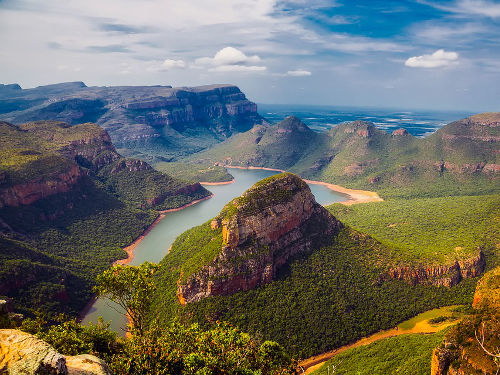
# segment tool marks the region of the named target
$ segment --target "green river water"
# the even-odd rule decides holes
[[[201,224],[216,216],[227,202],[240,195],[258,181],[277,173],[272,171],[231,169],[230,173],[234,176],[234,183],[224,185],[206,186],[213,194],[211,198],[178,211],[167,213],[165,218],[158,223],[136,247],[131,265],[138,265],[146,261],[159,262],[165,256],[176,237],[188,229]],[[112,329],[121,333],[125,332],[126,320],[124,313],[118,306],[108,300],[100,298],[91,307],[83,319],[82,323],[96,322],[100,315],[106,321],[110,321]],[[348,198],[345,195],[335,192],[322,185],[309,184],[318,204],[327,205],[335,202],[344,201]]]

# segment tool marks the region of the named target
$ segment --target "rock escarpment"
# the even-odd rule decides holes
[[[484,271],[485,265],[484,253],[480,250],[477,255],[464,260],[457,260],[451,264],[446,265],[424,266],[418,267],[406,266],[394,267],[389,270],[385,276],[387,278],[406,281],[414,285],[421,284],[450,287],[455,285],[465,278],[477,277]]]
[[[0,105],[4,102],[9,104],[0,115],[1,119],[17,124],[39,120],[56,120],[74,124],[86,122],[94,122],[104,127],[118,147],[139,149],[150,155],[181,154],[197,151],[222,140],[235,133],[249,130],[256,124],[262,123],[263,119],[257,112],[256,104],[248,100],[237,86],[224,84],[193,87],[148,86],[88,87],[80,82],[71,83],[43,86],[33,89],[24,89],[0,86]]]
[[[10,374],[15,375],[19,374],[36,375],[109,375],[111,373],[107,365],[97,357],[89,355],[65,356],[57,352],[52,346],[30,334],[21,331],[10,329],[4,329],[0,331],[0,373]]]
[[[180,303],[189,303],[214,295],[229,295],[239,291],[245,291],[272,281],[281,267],[296,255],[307,253],[312,249],[331,240],[342,226],[329,212],[316,202],[307,184],[295,175],[287,173],[265,179],[255,185],[241,196],[228,203],[218,216],[212,220],[211,227],[214,232],[220,231],[222,235],[221,248],[217,255],[197,272],[183,277],[178,282],[177,293]]]

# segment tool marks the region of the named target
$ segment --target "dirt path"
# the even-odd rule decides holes
[[[452,321],[448,321],[438,324],[430,324],[429,320],[438,316],[451,316],[451,310],[457,306],[449,306],[443,308],[431,310],[421,314],[416,317],[404,322],[392,329],[378,332],[370,336],[361,339],[353,343],[319,355],[311,357],[298,363],[300,368],[302,368],[306,374],[310,374],[321,367],[325,362],[333,357],[350,349],[367,345],[380,340],[391,337],[407,334],[429,334],[438,332],[456,323],[461,319],[456,319]]]

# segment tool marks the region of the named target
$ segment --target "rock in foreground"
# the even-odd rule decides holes
[[[239,291],[244,291],[272,281],[275,277],[280,267],[287,263],[289,259],[299,254],[305,253],[329,241],[338,231],[342,225],[324,208],[316,202],[307,184],[297,176],[287,173],[271,177],[258,182],[241,196],[228,203],[218,216],[210,223],[214,237],[203,239],[203,243],[217,241],[218,250],[209,261],[197,270],[188,274],[189,270],[183,270],[177,286],[177,297],[182,304],[193,302],[214,295],[229,295]],[[175,256],[175,243],[171,256]],[[201,248],[194,251],[206,251]]]
[[[66,357],[56,351],[52,346],[30,334],[18,330],[8,329],[0,330],[0,373],[12,375],[23,374],[28,375],[32,374],[41,375],[107,375],[111,373],[105,363],[96,357],[89,355],[70,356]]]

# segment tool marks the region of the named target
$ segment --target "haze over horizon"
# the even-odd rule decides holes
[[[0,83],[18,83],[25,88],[66,81],[84,81],[88,86],[135,85],[154,85],[191,86],[215,83],[230,83],[238,85],[249,99],[259,103],[306,104],[418,109],[498,111],[500,88],[500,2],[488,0],[406,0],[394,2],[375,0],[350,1],[260,0],[209,1],[113,0],[105,1],[52,0],[41,3],[31,0],[0,0],[0,32],[1,38]]]

